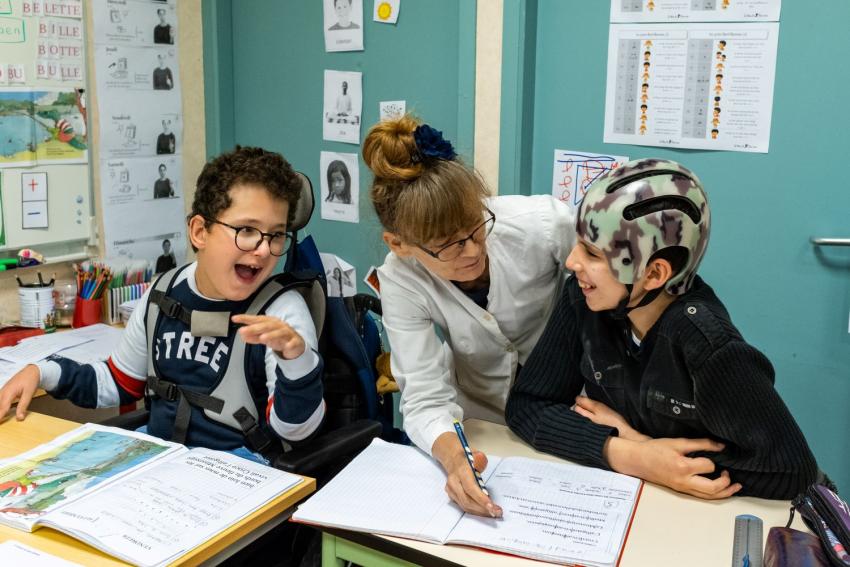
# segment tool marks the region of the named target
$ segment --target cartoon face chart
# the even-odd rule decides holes
[[[149,2],[132,1],[128,2],[109,2],[100,7],[95,2],[93,11],[95,40],[98,44],[145,46],[164,45],[176,45],[177,39],[178,21],[175,2]]]
[[[781,0],[611,0],[610,22],[614,23],[691,22],[735,22],[778,21],[780,16]]]
[[[764,153],[768,151],[778,31],[777,23],[745,24],[619,24],[611,26],[609,37],[608,84],[606,92],[605,142],[701,149],[716,149]]]

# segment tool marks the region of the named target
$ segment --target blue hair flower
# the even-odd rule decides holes
[[[417,127],[414,131],[413,136],[419,152],[423,158],[433,158],[449,160],[454,159],[457,155],[451,143],[443,138],[442,132],[433,128],[425,123]]]

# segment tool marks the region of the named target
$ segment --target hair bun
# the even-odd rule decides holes
[[[401,117],[382,121],[373,126],[368,133],[363,143],[363,157],[366,164],[376,177],[388,181],[409,181],[417,178],[423,173],[423,164],[414,161],[414,156],[419,156],[413,134],[420,122],[408,113]]]

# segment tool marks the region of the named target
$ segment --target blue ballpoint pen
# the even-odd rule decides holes
[[[464,450],[470,467],[482,492],[489,497],[489,493],[485,487],[479,472],[475,469],[473,455],[462,429],[461,424],[458,420],[454,420],[453,424],[461,444]]]

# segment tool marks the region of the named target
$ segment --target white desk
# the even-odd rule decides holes
[[[751,514],[763,519],[765,540],[770,527],[786,525],[789,515],[790,503],[746,497],[733,497],[719,502],[696,499],[649,483],[645,483],[619,567],[668,566],[715,567],[731,565],[734,519],[738,514]],[[364,566],[396,564],[459,565],[498,567],[540,566],[541,562],[458,546],[443,546],[399,538],[356,533],[339,530],[326,530],[323,551],[323,566],[341,566],[341,559],[352,560]],[[555,461],[559,458],[534,451],[511,432],[507,427],[478,420],[466,420],[463,426],[472,446],[488,454],[506,456],[525,456]],[[792,527],[808,531],[797,514]]]

